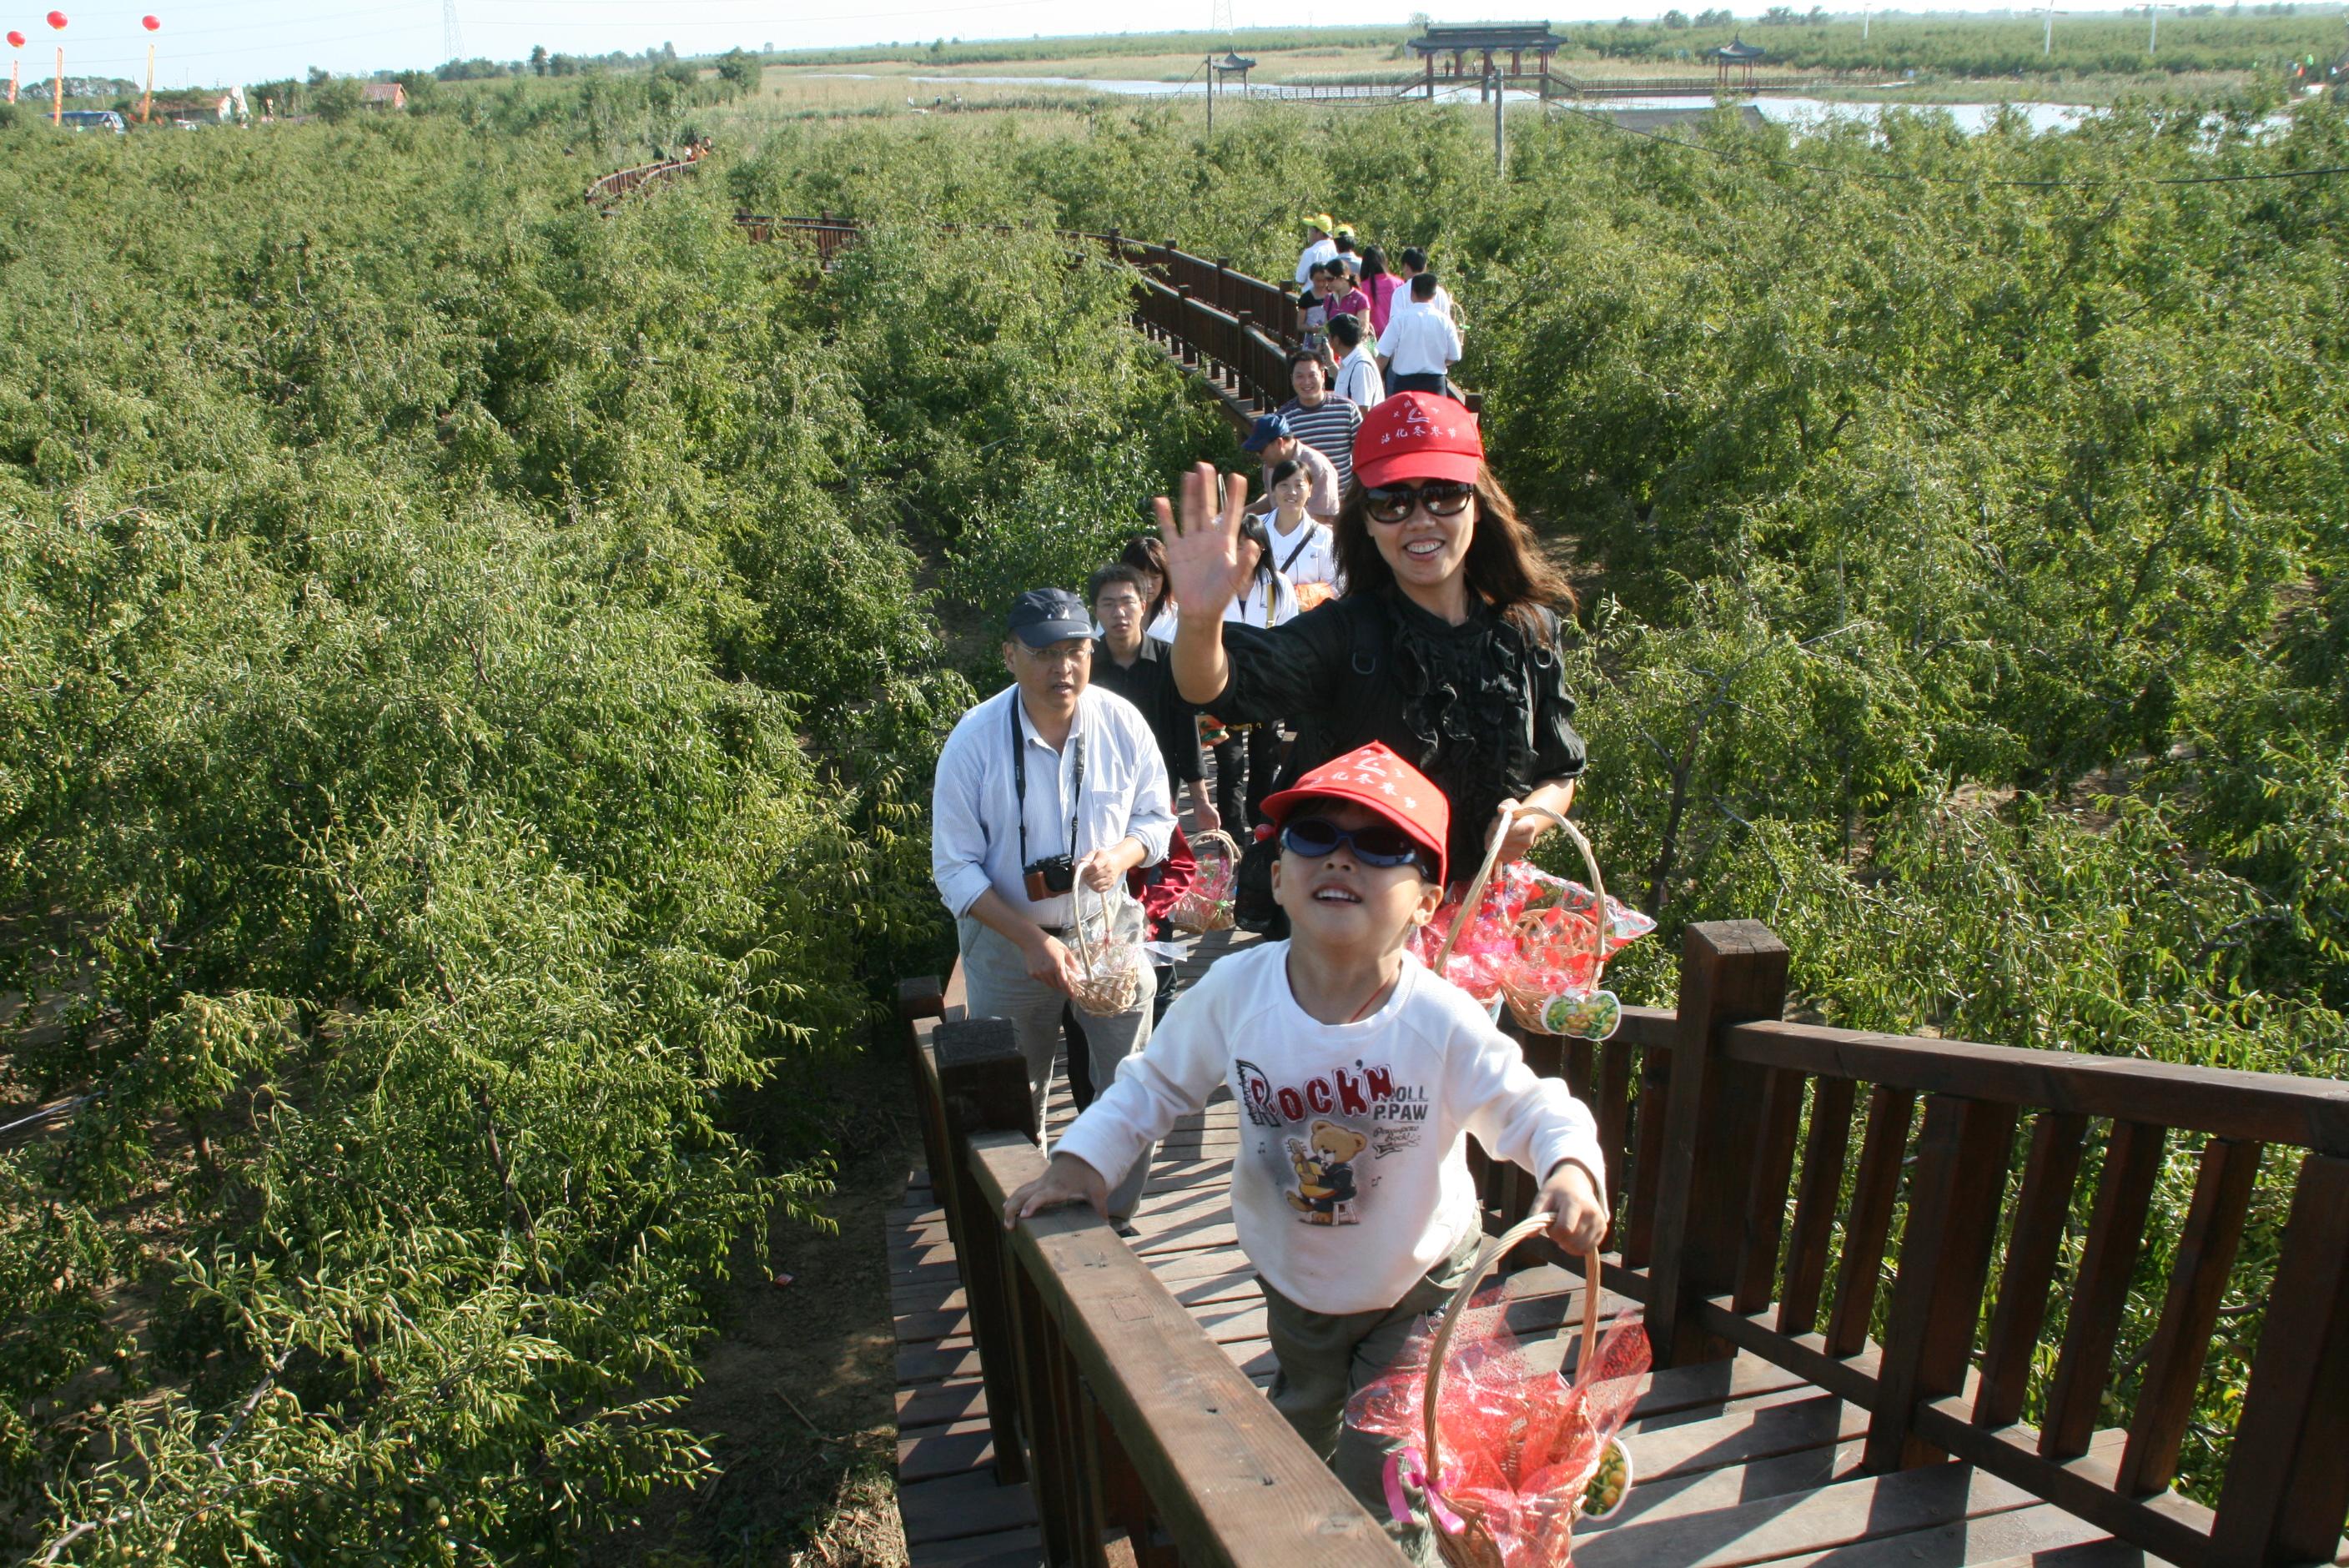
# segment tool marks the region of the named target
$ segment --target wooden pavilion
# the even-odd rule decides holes
[[[1507,54],[1509,77],[1525,75],[1525,57],[1534,56],[1536,73],[1547,73],[1553,54],[1567,42],[1551,32],[1547,21],[1537,23],[1489,24],[1427,24],[1421,36],[1408,40],[1408,46],[1423,59],[1427,88],[1432,97],[1437,75],[1438,56],[1449,56],[1449,69],[1441,73],[1454,79],[1464,77],[1466,56],[1481,55],[1480,79],[1493,75],[1498,55]]]
[[[1753,84],[1755,66],[1766,57],[1766,49],[1761,46],[1745,44],[1740,36],[1713,51],[1711,57],[1715,64],[1717,85],[1724,88],[1733,85],[1751,88]],[[1735,84],[1732,80],[1733,70],[1741,73]]]

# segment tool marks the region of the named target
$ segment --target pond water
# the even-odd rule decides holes
[[[2035,133],[2068,129],[2096,110],[2079,106],[2040,102],[2017,102],[2010,104],[1918,104],[1829,101],[1806,98],[1760,97],[1734,101],[1749,103],[1768,121],[1797,125],[1839,120],[1872,122],[1889,108],[1912,108],[1945,113],[1966,133],[1982,132],[2002,108],[2023,114]],[[1176,82],[1048,76],[907,76],[892,79],[870,73],[809,73],[841,79],[868,80],[900,79],[926,88],[930,97],[950,96],[953,88],[969,83],[1086,89],[1121,96],[1156,97],[1198,97],[1206,90],[1203,81]],[[1690,95],[1579,100],[1573,106],[1598,112],[1614,109],[1702,110],[1713,107],[1713,98]],[[1438,87],[1438,102],[1477,102],[1476,88],[1473,84]],[[1535,95],[1512,89],[1506,96],[1511,103],[1537,101]],[[1253,97],[1281,97],[1276,87],[1258,86],[1250,89]]]

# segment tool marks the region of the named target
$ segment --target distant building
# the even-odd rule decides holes
[[[1426,24],[1422,36],[1407,40],[1408,46],[1422,57],[1429,82],[1436,77],[1438,56],[1449,56],[1449,68],[1444,74],[1455,78],[1464,75],[1464,57],[1473,54],[1482,57],[1480,76],[1493,73],[1498,54],[1507,53],[1509,76],[1524,75],[1524,56],[1536,56],[1536,72],[1547,72],[1551,56],[1568,41],[1551,33],[1547,21],[1526,24]]]
[[[386,82],[369,82],[363,86],[363,103],[369,107],[404,110],[408,105],[405,85],[397,81]]]

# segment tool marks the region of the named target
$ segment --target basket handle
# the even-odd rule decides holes
[[[1477,1287],[1503,1256],[1518,1244],[1547,1230],[1551,1221],[1547,1213],[1529,1216],[1485,1245],[1472,1269],[1456,1288],[1431,1344],[1423,1395],[1424,1471],[1432,1490],[1441,1473],[1438,1423],[1441,1378],[1450,1343]],[[1595,1247],[1581,1253],[1584,1279],[1579,1348],[1576,1364],[1578,1373],[1593,1364],[1598,1331],[1602,1260]]]
[[[1516,817],[1536,814],[1569,831],[1581,846],[1587,861],[1592,858],[1588,842],[1565,817],[1544,807],[1520,805],[1499,811],[1495,827],[1480,866],[1462,900],[1458,914],[1437,955],[1433,969],[1441,976],[1454,948],[1464,930],[1496,865],[1500,851]],[[1595,860],[1591,867],[1596,876]]]

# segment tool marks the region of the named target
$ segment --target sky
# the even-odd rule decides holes
[[[430,67],[445,58],[442,5],[432,0],[0,0],[0,32],[13,28],[29,36],[21,55],[26,80],[48,77],[57,42],[66,45],[66,74],[143,77],[148,42],[157,45],[157,86],[257,81],[302,74],[314,66],[340,74]],[[1104,8],[1095,0],[455,0],[463,54],[504,60],[524,57],[537,43],[557,53],[636,52],[669,42],[682,54],[714,54],[733,46],[793,48],[959,36],[968,39],[1103,33]],[[1343,6],[1330,0],[1231,0],[1237,26],[1401,25],[1422,10],[1439,21],[1544,19],[1562,23],[1661,14],[1674,0],[1563,0],[1537,6],[1495,0],[1365,0]],[[1132,13],[1137,31],[1207,27],[1213,0],[1178,0],[1177,6]],[[69,26],[59,36],[43,20],[51,3],[65,6]],[[1730,0],[1738,15],[1758,15],[1770,0]],[[1971,6],[1945,0],[1934,9],[2008,9],[2012,0]],[[140,26],[143,15],[155,15],[163,26],[151,36]],[[1830,10],[1857,10],[1851,0],[1838,0]],[[2074,3],[2058,11],[2095,9]]]

